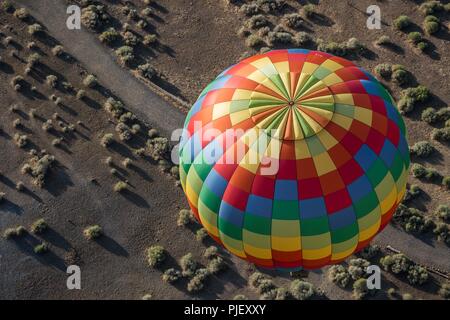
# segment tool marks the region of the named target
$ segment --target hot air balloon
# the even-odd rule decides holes
[[[227,69],[205,88],[188,113],[179,147],[181,183],[193,213],[212,238],[233,254],[260,267],[288,271],[315,269],[340,262],[365,247],[388,223],[405,193],[409,162],[409,155],[404,123],[389,93],[374,77],[348,60],[322,52],[298,49],[272,51],[250,57]]]

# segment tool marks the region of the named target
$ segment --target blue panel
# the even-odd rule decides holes
[[[329,222],[330,230],[336,230],[347,226],[352,224],[352,223],[356,222],[356,215],[352,206],[346,208],[329,215]]]
[[[355,202],[362,198],[369,193],[372,192],[373,188],[370,182],[366,176],[364,174],[353,182],[347,186],[347,189],[353,202]]]
[[[377,156],[374,151],[369,148],[366,144],[362,145],[362,146],[354,157],[354,158],[358,163],[364,170],[365,171],[367,171],[376,160]]]
[[[393,144],[388,140],[390,139],[386,139],[382,149],[379,156],[384,162],[387,166],[388,167],[390,167],[392,164],[394,160],[397,150]]]
[[[244,216],[244,212],[234,207],[226,202],[227,201],[222,201],[219,212],[219,216],[226,221],[238,227],[243,227]]]
[[[275,185],[275,191],[274,198],[277,200],[297,200],[298,198],[297,185],[297,181],[295,180],[276,180]]]
[[[310,199],[302,200],[299,201],[299,206],[300,218],[303,219],[308,219],[322,217],[327,215],[327,211],[324,199],[323,197],[317,197],[319,198],[314,198]]]
[[[204,183],[209,190],[210,190],[220,198],[222,198],[223,195],[228,184],[228,181],[223,177],[214,169],[212,169],[208,175]]]
[[[248,199],[247,207],[246,208],[246,212],[248,212],[254,215],[260,216],[268,218],[271,218],[272,214],[272,200],[270,199],[251,194]]]

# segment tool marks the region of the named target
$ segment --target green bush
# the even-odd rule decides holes
[[[364,298],[369,294],[369,290],[367,286],[367,280],[363,278],[360,278],[353,283],[353,296],[357,299],[359,300]]]
[[[195,218],[191,210],[187,209],[183,209],[181,210],[180,210],[178,215],[177,224],[179,226],[185,226],[193,222],[195,222]]]
[[[376,41],[376,44],[379,45],[388,45],[392,43],[392,42],[389,36],[383,35],[384,36],[380,36]]]
[[[159,245],[155,245],[148,248],[146,253],[147,259],[148,264],[152,267],[158,267],[166,258],[166,253],[164,247],[163,247]]]
[[[340,287],[344,288],[348,286],[350,284],[351,280],[351,276],[345,267],[341,265],[332,265],[328,271],[328,276],[329,280],[336,284]]]
[[[424,121],[430,124],[437,122],[439,118],[437,114],[436,109],[432,108],[433,107],[429,107],[422,111],[421,117],[422,121]]]
[[[315,14],[315,5],[311,4],[307,4],[302,7],[302,11],[305,17],[310,18],[312,18]]]
[[[246,23],[245,23],[248,28],[254,29],[258,29],[266,26],[269,24],[269,20],[263,15],[260,14],[258,15],[253,16],[246,21]]]
[[[437,223],[435,228],[433,231],[433,232],[437,237],[438,240],[444,242],[448,245],[450,245],[450,229],[448,224],[444,223]]]
[[[442,283],[442,284],[438,292],[438,293],[442,298],[446,299],[450,299],[450,282],[449,281]]]
[[[401,15],[393,21],[393,24],[395,28],[399,30],[403,30],[409,26],[410,26],[411,22],[411,21],[408,16],[404,15]]]
[[[426,17],[423,23],[423,28],[427,34],[431,35],[439,31],[440,27],[440,22],[438,18],[434,16],[431,15]]]
[[[446,127],[438,129],[433,129],[432,133],[431,134],[431,138],[438,141],[446,142],[450,141],[450,127]]]
[[[411,80],[411,75],[409,71],[403,66],[398,64],[392,66],[392,80],[398,84],[402,86],[408,84]]]
[[[48,244],[46,242],[42,242],[42,243],[35,246],[34,249],[34,253],[39,254],[44,254],[44,253],[48,252],[49,248]]]
[[[202,242],[208,237],[208,234],[205,228],[201,228],[196,231],[196,239],[197,241]]]
[[[182,271],[182,275],[188,277],[192,277],[195,275],[197,268],[197,263],[194,259],[192,253],[189,253],[185,255],[180,259],[180,264]]]
[[[104,135],[101,140],[101,145],[105,147],[107,147],[111,145],[114,141],[114,135],[110,133],[108,133]]]
[[[427,282],[427,281],[429,277],[428,271],[423,267],[422,266],[414,265],[415,266],[411,266],[408,272],[407,278],[410,284],[415,285],[422,285]]]
[[[119,32],[117,31],[112,27],[107,30],[101,33],[99,37],[100,41],[107,44],[110,44],[114,42],[119,39],[121,37]]]
[[[384,63],[377,65],[374,69],[375,73],[384,78],[387,79],[391,78],[392,72],[392,67],[390,64],[386,63]]]
[[[269,45],[272,47],[279,45],[286,45],[291,44],[295,41],[291,33],[282,31],[278,31],[280,32],[269,32],[268,37],[267,37]]]
[[[401,98],[398,103],[398,108],[402,114],[406,114],[414,110],[415,105],[419,102],[424,102],[430,98],[430,91],[425,87],[421,85],[415,88],[410,88],[406,89],[401,92]]]
[[[410,32],[408,35],[408,40],[412,43],[417,45],[418,43],[422,41],[422,34],[421,36],[420,32]]]
[[[303,20],[301,16],[300,15],[296,13],[291,13],[293,14],[289,14],[284,17],[287,26],[294,29],[298,29],[302,27],[303,25]]]
[[[195,274],[189,282],[187,286],[187,290],[190,292],[197,292],[203,289],[204,287],[204,283],[208,276],[209,276],[209,272],[206,269],[202,268],[203,269],[198,269]]]
[[[404,199],[404,201],[408,201],[413,199],[417,197],[421,194],[422,190],[421,189],[418,185],[412,184],[407,190]]]
[[[169,268],[163,273],[162,278],[163,281],[169,283],[174,283],[180,279],[181,277],[181,272],[173,268]]]
[[[370,260],[376,257],[381,251],[380,247],[377,245],[369,245],[367,246],[359,252],[359,257],[360,255],[363,259]]]
[[[403,254],[399,254],[387,255],[381,258],[380,261],[381,266],[387,271],[389,271],[395,274],[398,274],[408,272],[409,269],[412,264],[412,261]]]
[[[99,238],[103,233],[103,232],[102,228],[98,225],[93,225],[84,229],[83,233],[85,237],[89,240],[93,240]]]
[[[98,82],[97,78],[93,75],[91,74],[87,76],[86,76],[83,81],[83,85],[89,88],[95,88],[93,87],[97,86]]]
[[[49,227],[45,220],[42,218],[37,220],[31,225],[30,229],[32,233],[36,234],[40,234],[45,232],[48,228]]]
[[[292,281],[290,285],[289,290],[290,293],[295,299],[300,300],[308,300],[314,296],[315,292],[314,288],[311,283],[297,279],[293,281]]]
[[[410,148],[410,153],[417,156],[422,158],[426,158],[433,154],[436,150],[435,148],[430,142],[426,141],[420,141],[416,143],[411,147]]]
[[[450,176],[445,176],[442,180],[442,185],[448,189],[450,190]]]
[[[251,48],[256,48],[264,45],[265,43],[264,41],[259,35],[255,34],[250,34],[246,40],[246,45]]]
[[[211,259],[208,263],[207,268],[208,272],[212,274],[216,274],[226,269],[227,267],[227,265],[222,257],[218,256],[216,257]]]
[[[27,232],[24,226],[18,226],[14,228],[8,228],[4,231],[3,236],[4,238],[8,240],[13,238],[17,238],[23,236]]]
[[[367,268],[370,264],[370,262],[366,260],[361,258],[356,258],[358,259],[351,259],[349,262],[348,272],[354,281],[364,277],[366,274]]]
[[[450,207],[447,205],[439,205],[436,210],[435,213],[436,217],[443,220],[447,222],[450,222]]]
[[[433,1],[427,1],[421,4],[419,8],[419,10],[422,14],[426,15],[430,15],[439,11],[443,10],[444,8],[443,4],[439,1]]]
[[[125,65],[129,65],[134,59],[135,58],[134,54],[134,50],[132,47],[128,46],[122,46],[115,51],[115,53],[118,57],[121,63]]]

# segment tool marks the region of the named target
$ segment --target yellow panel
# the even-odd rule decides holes
[[[262,58],[251,62],[250,65],[251,65],[259,69],[262,69],[268,66],[268,65],[273,67],[272,61],[267,57],[262,57]]]
[[[336,62],[328,59],[323,64],[322,62],[321,67],[323,67],[329,70],[334,72],[335,71],[340,69],[344,67],[343,66]]]
[[[338,104],[343,104],[354,105],[353,95],[351,94],[336,94],[335,96],[334,94],[335,103]]]
[[[231,102],[222,102],[224,103],[219,103],[214,105],[213,108],[213,112],[212,119],[215,120],[224,116],[230,113],[230,108]]]
[[[256,258],[263,259],[272,259],[271,249],[265,249],[257,248],[246,243],[244,243],[244,248],[245,252],[252,256]]]
[[[310,75],[303,73],[301,73],[295,90],[295,95],[297,95],[299,91],[303,88],[305,83],[307,82],[310,77]]]
[[[247,76],[247,78],[254,81],[258,83],[263,83],[266,79],[267,81],[267,76],[265,74],[258,70],[256,70],[251,74]]]
[[[274,97],[275,96],[271,95],[256,91],[255,90],[251,96],[251,99],[254,100],[267,100],[280,101],[280,104],[283,104],[283,101]]]
[[[240,100],[250,100],[252,96],[253,92],[253,91],[242,89],[236,89],[236,90],[233,95],[232,99],[233,101]]]
[[[309,63],[311,62],[306,62],[303,64],[302,73],[310,75],[312,75],[314,72],[319,66],[317,64]]]
[[[290,94],[291,83],[290,78],[290,73],[279,73],[280,77],[288,93]]]
[[[302,96],[305,96],[312,92],[316,92],[327,87],[326,86],[322,81],[319,81],[302,93]],[[308,100],[309,102],[309,99]]]
[[[378,223],[375,224],[369,228],[365,230],[360,231],[359,238],[359,242],[362,242],[370,238],[376,234],[380,227],[381,222],[379,219]]]
[[[332,171],[336,170],[336,168],[332,160],[327,152],[323,152],[323,153],[313,157],[318,176],[321,176]]]
[[[234,254],[240,257],[245,258],[246,256],[244,251],[243,250],[243,245],[241,240],[237,240],[232,238],[221,232],[220,233],[220,238],[225,248]]]
[[[327,245],[329,246],[319,249],[303,249],[302,251],[302,255],[304,259],[311,260],[316,260],[324,258],[330,255],[331,255],[331,245]]]
[[[339,142],[326,130],[321,130],[316,136],[318,137],[325,149],[325,150],[329,150],[337,144]]]
[[[320,124],[316,122],[316,121],[305,113],[300,109],[298,109],[300,113],[313,130],[315,132],[319,132],[322,128]]]
[[[256,151],[258,150],[250,149],[249,150],[239,164],[239,166],[240,166],[246,169],[254,174],[256,174],[257,171],[259,167],[260,159],[261,161],[261,155]]]
[[[203,226],[208,232],[217,237],[219,237],[219,231],[217,227],[211,224],[205,219],[203,219],[203,217],[200,213],[200,220]],[[204,205],[203,207],[205,207]]]
[[[307,98],[300,101],[310,102],[327,103],[333,104],[334,102],[334,100],[333,95],[323,95],[325,96],[320,96],[311,98]]]
[[[334,85],[335,84],[343,82],[343,80],[338,76],[334,73],[331,73],[331,74],[327,76],[323,79],[321,80],[325,85],[330,86]]]
[[[363,123],[369,126],[373,125],[372,124],[372,111],[369,109],[364,108],[360,107],[355,107],[354,112],[354,118]]]
[[[387,197],[382,201],[380,205],[382,214],[384,214],[386,213],[393,207],[397,200],[397,194],[396,187],[394,187]]]
[[[249,109],[246,109],[241,111],[232,113],[230,115],[230,119],[233,126],[237,124],[250,118],[250,114],[248,110]]]
[[[349,129],[353,120],[353,119],[337,113],[334,113],[333,118],[330,120],[345,129]]]
[[[277,70],[279,74],[289,74],[290,70],[289,62],[287,61],[281,61],[283,62],[278,62],[273,64]]]
[[[272,241],[272,248],[279,251],[288,251],[286,252],[292,251],[296,251],[301,250],[301,241],[300,237],[281,237],[273,236],[271,237]]]
[[[310,158],[311,156],[308,146],[305,140],[296,140],[295,143],[295,149],[296,159],[303,159]]]

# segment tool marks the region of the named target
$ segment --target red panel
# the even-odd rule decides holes
[[[325,202],[327,209],[328,213],[331,214],[338,211],[343,209],[349,207],[352,203],[350,196],[346,188],[344,188],[340,190],[331,194],[325,196]]]
[[[308,199],[320,197],[323,195],[319,178],[310,178],[312,179],[300,180],[298,182],[298,198],[301,199]]]

